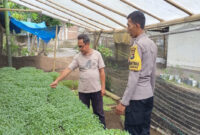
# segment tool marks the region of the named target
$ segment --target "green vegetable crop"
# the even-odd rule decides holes
[[[0,68],[0,135],[128,135],[128,133],[123,131],[114,129],[110,130],[104,130],[97,117],[90,112],[84,104],[82,104],[72,91],[61,85],[60,85],[55,89],[50,88],[50,84],[56,76],[56,73],[46,73],[40,70],[33,68],[22,68],[18,70],[11,68]]]

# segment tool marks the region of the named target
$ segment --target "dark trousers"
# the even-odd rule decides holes
[[[129,132],[132,135],[150,135],[150,127],[151,115],[153,107],[153,97],[151,97],[146,99],[140,100],[131,100],[129,106],[126,107],[125,114],[125,130]]]
[[[90,106],[90,102],[91,100],[93,111],[93,113],[97,115],[98,116],[100,121],[104,126],[104,128],[106,128],[105,121],[104,113],[103,108],[103,99],[101,93],[101,91],[97,91],[99,92],[89,93],[80,93],[79,91],[79,98],[86,106],[87,104],[88,109]]]

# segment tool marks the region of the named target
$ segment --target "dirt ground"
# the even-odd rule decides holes
[[[106,127],[109,129],[119,129],[123,130],[124,129],[123,125],[123,121],[121,120],[119,115],[115,114],[115,111],[113,110],[111,111],[104,111],[105,115]],[[152,135],[162,135],[162,134],[155,130],[151,128],[150,133]]]
[[[115,114],[114,110],[110,111],[104,111],[105,115],[106,127],[109,129],[123,129],[123,125],[119,115]]]

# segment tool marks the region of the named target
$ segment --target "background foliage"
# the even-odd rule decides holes
[[[31,18],[31,22],[39,23],[44,21],[45,22],[47,26],[53,26],[61,24],[59,23],[61,22],[57,20],[52,18],[38,13],[34,13],[20,12],[11,12],[12,17],[13,17],[19,20],[23,21],[27,21],[28,18]],[[13,9],[29,9],[25,7],[12,2],[8,2],[9,7]]]

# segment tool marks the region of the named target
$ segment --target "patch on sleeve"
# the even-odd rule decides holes
[[[136,71],[140,71],[141,69],[141,59],[139,55],[138,49],[138,45],[133,45],[130,49],[129,64],[129,70]]]

